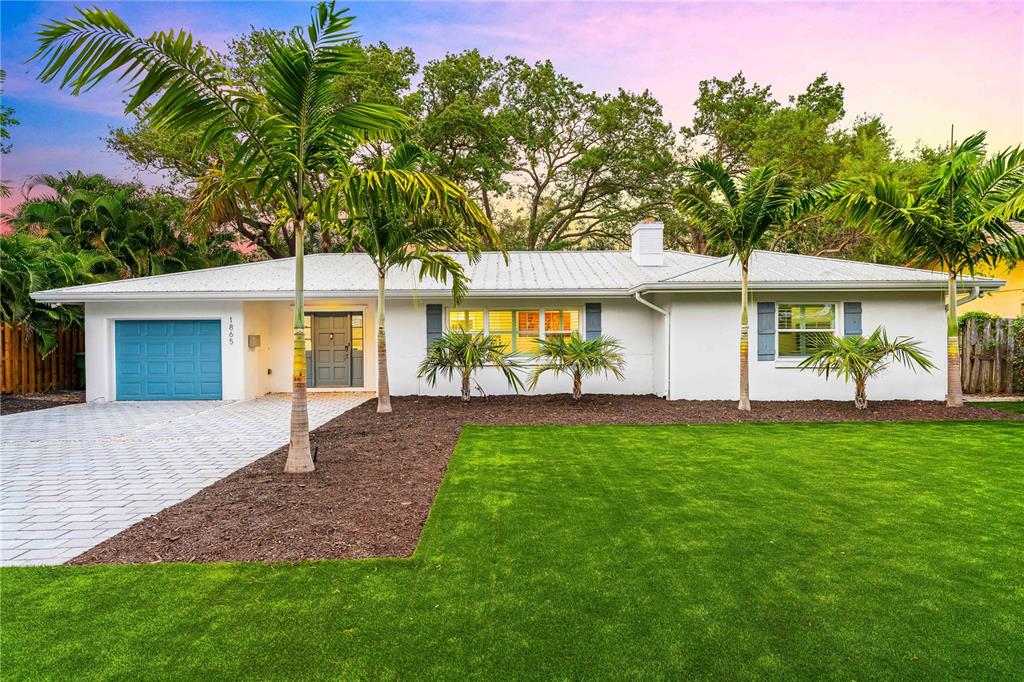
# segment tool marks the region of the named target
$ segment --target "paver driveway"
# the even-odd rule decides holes
[[[273,395],[247,401],[121,402],[73,405],[0,417],[0,564],[11,565],[62,563],[138,521],[188,497],[230,473],[288,442],[290,398],[285,395]],[[325,393],[309,395],[310,427],[316,427],[372,397],[364,393]]]

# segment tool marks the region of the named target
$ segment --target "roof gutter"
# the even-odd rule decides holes
[[[664,309],[643,298],[641,293],[638,292],[633,295],[638,302],[662,315],[665,329],[664,333],[665,339],[665,396],[666,400],[671,400],[671,324],[670,313]]]
[[[981,297],[983,293],[980,286],[974,286],[970,294],[961,299],[957,299],[956,302],[957,307],[963,304],[968,303]],[[947,303],[945,307],[947,311],[950,305]]]
[[[39,302],[60,304],[82,304],[88,302],[98,302],[208,300],[229,300],[256,301],[293,300],[295,294],[291,291],[274,290],[268,291],[132,291],[102,292],[63,290],[62,289],[33,292],[30,297]],[[625,288],[614,289],[547,289],[525,290],[470,290],[465,298],[613,298],[632,297]],[[365,290],[343,291],[305,291],[306,301],[323,300],[376,298],[376,292]],[[390,290],[385,293],[388,298],[433,298],[448,299],[452,296],[450,290],[427,290],[407,289],[403,290]]]
[[[750,291],[803,291],[836,290],[924,291],[945,290],[948,284],[944,281],[929,282],[915,281],[855,281],[843,282],[821,281],[802,281],[800,282],[756,282],[749,285]],[[697,282],[675,283],[659,282],[639,285],[630,289],[628,293],[657,292],[737,291],[740,289],[740,284],[731,282]],[[960,282],[958,288],[964,291],[976,288],[983,291],[995,291],[1006,284],[1005,280],[987,279],[978,281]]]

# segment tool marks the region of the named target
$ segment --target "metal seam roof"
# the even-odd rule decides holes
[[[477,263],[469,263],[465,253],[451,254],[463,263],[470,277],[470,295],[626,295],[636,291],[739,286],[739,264],[722,257],[666,251],[664,266],[637,266],[628,251],[535,251],[531,252],[510,252],[507,266],[500,252],[485,253]],[[36,292],[33,297],[40,301],[129,300],[181,298],[283,298],[294,289],[294,259],[288,258]],[[759,251],[752,256],[750,281],[752,285],[775,283],[783,285],[817,283],[831,287],[847,284],[866,284],[880,288],[907,288],[908,284],[932,288],[946,285],[945,273],[826,258]],[[330,296],[367,296],[376,294],[376,270],[366,254],[311,254],[305,260],[306,295],[312,298]],[[431,279],[419,279],[416,265],[388,273],[388,292],[394,295],[444,295],[450,286]],[[1001,281],[978,277],[974,281],[987,288],[1000,286]]]

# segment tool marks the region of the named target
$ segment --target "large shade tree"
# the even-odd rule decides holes
[[[38,33],[39,47],[33,58],[44,63],[39,79],[45,82],[55,81],[77,95],[112,77],[128,83],[126,113],[145,109],[144,119],[158,129],[201,132],[199,150],[227,141],[233,144],[234,154],[224,162],[220,191],[229,192],[241,185],[250,191],[254,201],[276,200],[295,239],[295,302],[291,436],[285,472],[300,473],[314,470],[309,444],[303,314],[303,248],[308,209],[337,160],[368,139],[394,137],[394,131],[406,125],[406,116],[392,106],[358,103],[339,104],[334,94],[334,80],[354,70],[357,51],[352,46],[351,17],[328,1],[314,5],[308,27],[285,36],[269,35],[263,45],[267,62],[247,79],[239,78],[217,54],[203,46],[184,30],[159,31],[147,37],[137,36],[115,13],[98,8],[80,9],[75,17],[46,23]]]
[[[951,139],[948,156],[935,170],[933,176],[915,192],[908,191],[889,178],[875,177],[866,180],[847,192],[839,204],[852,221],[865,224],[892,241],[895,248],[912,264],[927,267],[941,267],[947,274],[947,406],[956,407],[963,404],[957,319],[958,277],[975,274],[976,267],[1024,258],[1024,236],[1018,235],[1010,223],[1024,217],[1024,148],[1018,147],[1001,151],[986,159],[985,132],[978,132],[957,144]]]
[[[739,263],[741,273],[740,353],[739,410],[749,411],[749,358],[748,289],[750,261],[754,251],[765,246],[773,233],[814,208],[823,205],[845,185],[837,182],[806,190],[799,189],[793,178],[771,164],[753,168],[738,178],[731,175],[725,165],[710,155],[705,155],[686,169],[689,181],[676,191],[675,197],[679,208],[700,225],[712,244]]]
[[[491,223],[465,191],[452,181],[423,169],[424,151],[414,143],[406,142],[392,148],[385,156],[344,165],[330,184],[321,208],[321,220],[334,222],[351,248],[366,253],[373,261],[378,277],[377,316],[378,413],[392,412],[388,379],[385,322],[385,293],[389,271],[418,265],[420,279],[428,277],[443,282],[450,282],[454,301],[458,303],[467,292],[468,277],[460,260],[444,250],[463,249],[470,261],[477,260],[485,244],[501,246],[501,240]]]

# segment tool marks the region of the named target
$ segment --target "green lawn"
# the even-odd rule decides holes
[[[982,407],[1006,411],[1020,414],[1024,414],[1024,400],[1020,401],[1004,402],[997,401],[979,402],[973,402],[967,404],[977,407]]]
[[[630,678],[1024,679],[1024,429],[1020,423],[758,424],[642,427],[466,427],[414,558],[273,565],[246,564],[7,569],[2,572],[2,667],[4,678],[239,679],[243,678],[534,679]]]

